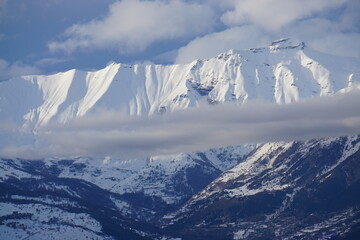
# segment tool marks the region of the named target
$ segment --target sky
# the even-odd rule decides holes
[[[74,1],[64,0],[0,0],[0,82],[19,75],[34,74],[49,74],[71,69],[94,70],[104,68],[109,62],[130,63],[146,63],[151,62],[160,64],[186,63],[201,58],[208,58],[231,49],[244,50],[254,47],[268,46],[274,40],[288,37],[303,41],[311,48],[336,55],[356,57],[360,57],[360,1],[356,0],[197,0],[78,0]]]

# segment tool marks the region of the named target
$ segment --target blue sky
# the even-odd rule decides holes
[[[111,61],[126,63],[143,62],[149,61],[162,64],[183,63],[199,58],[206,58],[231,49],[245,49],[266,45],[272,41],[281,38],[291,37],[305,42],[309,47],[336,55],[360,57],[360,1],[356,0],[198,0],[191,1],[185,0],[75,0],[0,0],[0,81],[19,75],[39,73],[47,74],[75,68],[86,70],[101,69]]]

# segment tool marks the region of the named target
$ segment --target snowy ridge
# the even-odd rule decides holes
[[[221,229],[228,229],[233,232],[234,239],[262,239],[269,234],[273,235],[270,239],[307,239],[311,237],[315,239],[329,239],[333,236],[345,235],[351,229],[355,229],[359,222],[359,209],[358,201],[354,202],[359,191],[359,187],[351,187],[360,180],[358,175],[359,168],[358,157],[360,153],[360,145],[359,136],[320,139],[302,142],[283,142],[263,144],[257,148],[233,168],[226,171],[199,193],[195,195],[177,211],[164,216],[163,220],[171,230],[173,226],[182,226],[184,230],[192,227],[192,231],[202,234],[204,230],[217,229],[210,233],[205,233],[201,236],[211,236]],[[301,214],[297,218],[296,214]]]
[[[72,163],[68,166],[63,167],[57,176],[62,178],[81,179],[92,183],[102,188],[114,193],[123,194],[140,192],[146,195],[158,197],[168,204],[177,204],[189,195],[177,190],[178,185],[174,185],[174,179],[191,193],[196,193],[192,186],[188,186],[186,176],[177,176],[181,173],[193,168],[204,165],[205,171],[214,176],[236,164],[238,160],[248,154],[255,147],[251,145],[245,146],[230,147],[218,149],[211,149],[203,153],[184,153],[162,156],[156,156],[146,159],[142,158],[132,159],[114,159],[108,158],[102,159],[94,159],[82,158],[74,159]],[[0,181],[8,180],[11,177],[19,179],[34,176],[13,168],[3,163],[0,167],[3,170],[0,175]],[[47,159],[43,161],[47,168],[57,167],[60,159]],[[20,169],[22,168],[21,163],[14,161],[13,165]]]
[[[236,164],[238,160],[242,158],[253,150],[254,146],[250,145],[229,147],[217,149],[211,149],[202,153],[184,153],[162,156],[154,156],[150,158],[122,159],[115,159],[108,157],[101,159],[77,158],[72,160],[52,158],[42,160],[35,172],[31,174],[26,170],[27,166],[26,161],[16,159],[11,160],[0,159],[0,182],[9,181],[14,178],[19,180],[28,178],[43,179],[42,174],[52,169],[58,169],[55,176],[60,178],[84,180],[110,192],[118,194],[127,194],[140,193],[146,196],[156,197],[161,201],[169,205],[178,204],[191,196],[195,193],[200,190],[217,177],[220,173]],[[63,191],[75,196],[77,194],[72,192],[67,188],[63,187],[57,189],[55,185],[48,184],[40,187],[47,190],[52,190]],[[191,172],[197,171],[195,180]],[[62,162],[68,162],[68,164],[59,164]],[[201,184],[197,182],[201,180]],[[181,192],[178,188],[182,188]]]
[[[230,101],[246,102],[250,99],[260,98],[270,102],[283,103],[289,103],[316,96],[323,96],[358,85],[360,63],[359,59],[341,58],[322,54],[305,47],[305,44],[285,39],[273,43],[267,48],[254,49],[247,51],[230,51],[213,58],[205,60],[198,60],[188,64],[167,66],[159,65],[146,65],[140,64],[130,65],[113,63],[101,70],[94,72],[85,72],[77,70],[73,70],[48,76],[34,75],[9,80],[0,84],[0,121],[12,121],[24,129],[34,130],[52,120],[63,122],[82,116],[99,108],[121,111],[130,115],[151,115],[191,107],[198,106],[199,102],[206,100],[210,103]],[[14,96],[14,92],[21,93]]]

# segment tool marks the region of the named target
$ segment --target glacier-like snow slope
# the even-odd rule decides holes
[[[327,95],[356,84],[359,78],[360,60],[358,59],[331,56],[311,50],[302,43],[286,39],[273,42],[269,47],[253,49],[246,51],[229,51],[211,59],[199,60],[183,65],[147,65],[139,64],[131,65],[114,63],[101,70],[94,72],[87,72],[74,70],[47,76],[38,75],[30,76],[25,76],[0,83],[0,121],[14,122],[24,130],[34,130],[52,120],[63,122],[82,116],[99,108],[118,110],[130,115],[143,115],[160,113],[197,106],[200,102],[206,100],[210,103],[232,101],[245,102],[250,99],[258,98],[277,103],[289,103],[299,101],[299,99]]]

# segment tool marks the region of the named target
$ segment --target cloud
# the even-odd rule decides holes
[[[270,31],[277,30],[286,25],[296,20],[310,16],[315,13],[333,7],[343,4],[346,0],[259,0],[255,1],[251,0],[243,0],[239,1],[234,1],[234,9],[226,12],[221,18],[223,22],[229,26],[235,26],[245,24],[254,24]]]
[[[279,34],[285,35],[285,33],[296,38],[301,39],[306,42],[308,46],[320,51],[336,55],[343,56],[360,57],[360,17],[359,13],[360,9],[360,2],[356,0],[347,0],[341,9],[336,9],[338,14],[336,15],[329,13],[310,18],[295,22],[286,26]]]
[[[360,2],[357,0],[348,0],[343,11],[338,20],[337,24],[341,26],[341,28],[345,30],[346,31],[360,31],[360,14],[359,16],[360,8]]]
[[[207,6],[194,3],[190,3],[179,0],[173,0],[165,1],[159,0],[151,1],[129,0],[124,0],[113,3],[110,7],[109,13],[104,19],[94,20],[84,24],[76,24],[66,30],[66,40],[50,42],[48,46],[51,51],[61,51],[72,52],[78,49],[89,49],[93,48],[102,49],[116,49],[123,53],[141,52],[153,43],[166,40],[171,40],[186,39],[207,33],[212,30],[215,24],[215,19],[214,14],[211,8]]]
[[[308,0],[304,1],[296,0],[267,0],[253,1],[247,0],[235,1],[227,0],[225,6],[218,7],[222,9],[220,20],[227,24],[227,28],[222,31],[208,34],[190,41],[187,45],[179,49],[178,54],[174,61],[180,63],[189,62],[195,59],[213,57],[232,48],[239,50],[245,50],[252,47],[265,46],[274,40],[288,37],[304,41],[309,47],[319,51],[335,55],[342,56],[360,57],[360,16],[358,13],[360,9],[360,2],[356,0],[333,0],[329,1],[323,0],[312,1]]]
[[[231,103],[221,104],[214,106],[203,106],[160,116],[144,117],[128,117],[116,112],[103,111],[75,120],[64,125],[56,124],[49,125],[36,135],[36,147],[24,144],[17,147],[10,145],[4,147],[0,152],[0,156],[23,157],[39,157],[58,156],[63,157],[78,156],[101,157],[107,156],[127,158],[140,157],[205,150],[211,148],[252,143],[282,141],[305,140],[324,137],[360,134],[360,110],[357,105],[360,100],[360,90],[355,90],[346,94],[311,99],[298,103],[282,105],[253,101],[241,106]]]
[[[0,59],[0,82],[3,81],[7,80],[11,78],[26,75],[33,74],[37,74],[41,71],[37,68],[23,63],[19,61],[12,63],[7,62],[6,60]]]
[[[219,54],[227,51],[231,49],[238,49],[236,50],[249,49],[255,47],[264,46],[271,42],[272,38],[264,34],[262,30],[252,24],[251,26],[234,27],[223,31],[209,34],[203,37],[197,38],[189,43],[185,46],[179,49],[178,54],[175,60],[176,63],[187,63],[192,61],[196,59],[204,59],[213,57]]]
[[[319,51],[339,56],[360,57],[360,32],[353,32],[345,31],[339,23],[327,19],[317,18],[313,18],[307,20],[301,21],[287,27],[283,30],[289,35],[295,38],[300,39],[305,42],[310,47]]]

